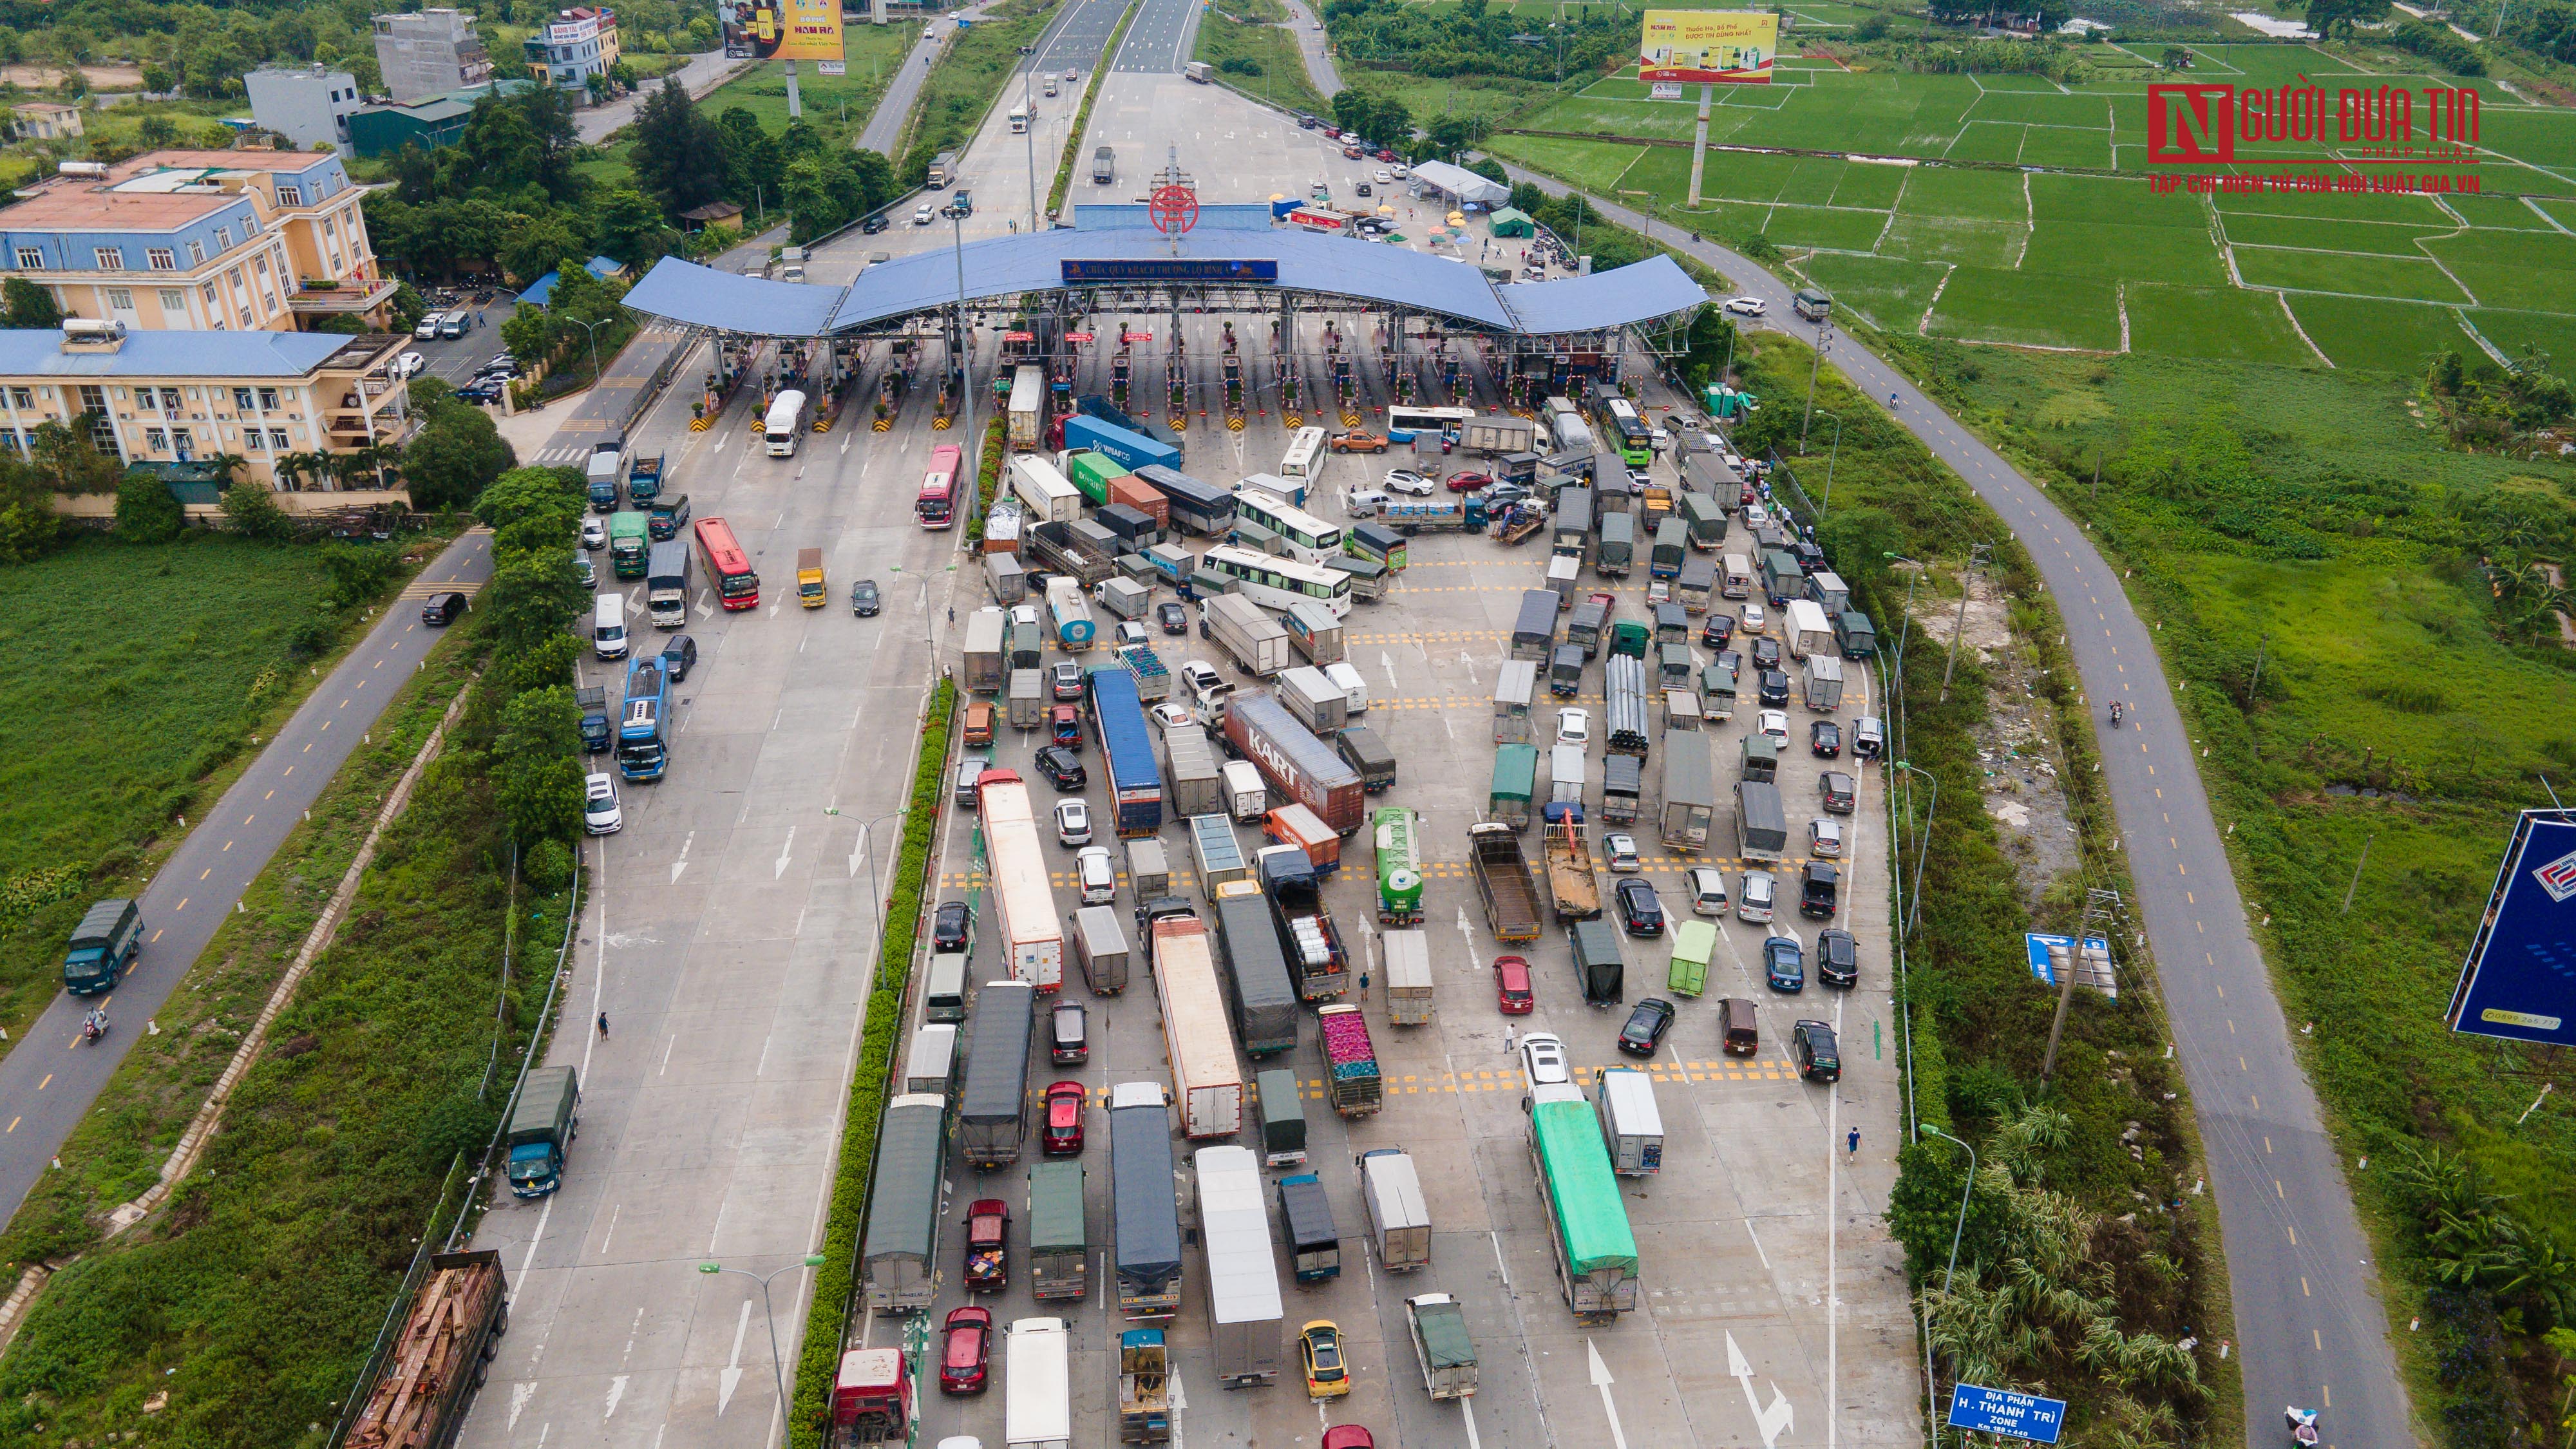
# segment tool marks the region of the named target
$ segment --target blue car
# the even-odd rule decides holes
[[[1793,938],[1771,937],[1765,939],[1763,949],[1767,982],[1772,989],[1792,993],[1801,992],[1805,983],[1805,975],[1801,944]]]

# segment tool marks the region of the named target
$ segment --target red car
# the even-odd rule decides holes
[[[1078,752],[1082,746],[1082,732],[1077,707],[1069,704],[1053,706],[1051,713],[1051,738],[1054,743]]]
[[[1321,1449],[1375,1449],[1374,1440],[1369,1431],[1359,1425],[1338,1425],[1326,1430],[1321,1441]]]
[[[1500,1012],[1507,1015],[1525,1015],[1535,1011],[1529,963],[1518,955],[1503,955],[1496,958],[1494,965],[1494,976]]]
[[[1008,1287],[1007,1249],[1010,1212],[1007,1203],[999,1199],[981,1199],[971,1202],[968,1213],[964,1279],[969,1292],[998,1292]]]
[[[1463,471],[1452,475],[1446,481],[1446,488],[1453,493],[1466,493],[1489,487],[1493,481],[1490,475],[1471,471]]]
[[[1394,163],[1399,157],[1390,149],[1380,148],[1375,154],[1377,160],[1387,163]]]
[[[1045,1113],[1042,1137],[1042,1155],[1049,1157],[1078,1156],[1084,1145],[1084,1111],[1088,1093],[1083,1083],[1068,1080],[1055,1082],[1045,1092]]]
[[[951,1395],[979,1394],[988,1387],[988,1369],[994,1317],[988,1309],[972,1305],[956,1308],[946,1317],[939,1380],[942,1392]]]

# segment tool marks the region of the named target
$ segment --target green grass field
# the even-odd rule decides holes
[[[1209,11],[1202,16],[1195,35],[1195,58],[1215,66],[1229,60],[1248,60],[1259,67],[1258,74],[1225,73],[1222,80],[1275,105],[1312,114],[1329,115],[1329,107],[1306,74],[1296,37],[1278,24],[1250,15],[1251,7],[1235,5],[1247,15],[1239,22],[1223,11]],[[1273,0],[1266,8],[1280,10]]]

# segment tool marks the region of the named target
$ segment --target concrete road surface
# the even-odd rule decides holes
[[[17,1209],[122,1059],[241,896],[442,633],[421,623],[418,602],[434,592],[477,590],[490,574],[490,534],[478,529],[455,542],[421,572],[356,649],[321,683],[211,811],[197,820],[140,897],[145,942],[136,967],[116,990],[96,998],[59,997],[0,1064],[0,1100],[7,1117],[0,1129],[0,1222]],[[111,1012],[113,1029],[97,1046],[82,1046],[79,1027],[87,1010],[104,1004]]]
[[[1200,6],[1193,0],[1143,0],[1113,66],[1118,72],[1147,74],[1178,73],[1190,55]]]
[[[1894,416],[1975,489],[2030,552],[2058,605],[2075,661],[2092,699],[2098,740],[2136,890],[2132,904],[2154,947],[2169,1017],[2201,1129],[2228,1262],[2249,1432],[2266,1434],[2284,1404],[2330,1407],[2321,1425],[2335,1449],[2400,1449],[2415,1442],[2392,1354],[2378,1280],[2336,1152],[2291,1045],[2197,773],[2195,752],[2151,636],[2085,533],[2028,480],[1868,350],[1837,336],[1829,354],[1864,394],[1893,400]],[[1816,332],[1790,310],[1791,288],[1739,253],[1687,239],[1680,246],[1733,279],[1740,292],[1764,299],[1772,323],[1812,343]],[[1646,217],[1594,199],[1611,218],[1643,233]],[[1563,185],[1511,168],[1513,176],[1562,195]],[[2122,701],[2127,727],[2108,729],[2107,707]]]

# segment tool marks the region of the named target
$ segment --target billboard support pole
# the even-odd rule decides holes
[[[1695,211],[1701,207],[1703,174],[1714,90],[1714,84],[1704,84],[1700,87],[1688,195],[1688,207]]]
[[[783,62],[789,115],[792,120],[801,118],[801,102],[796,63],[791,59]]]

